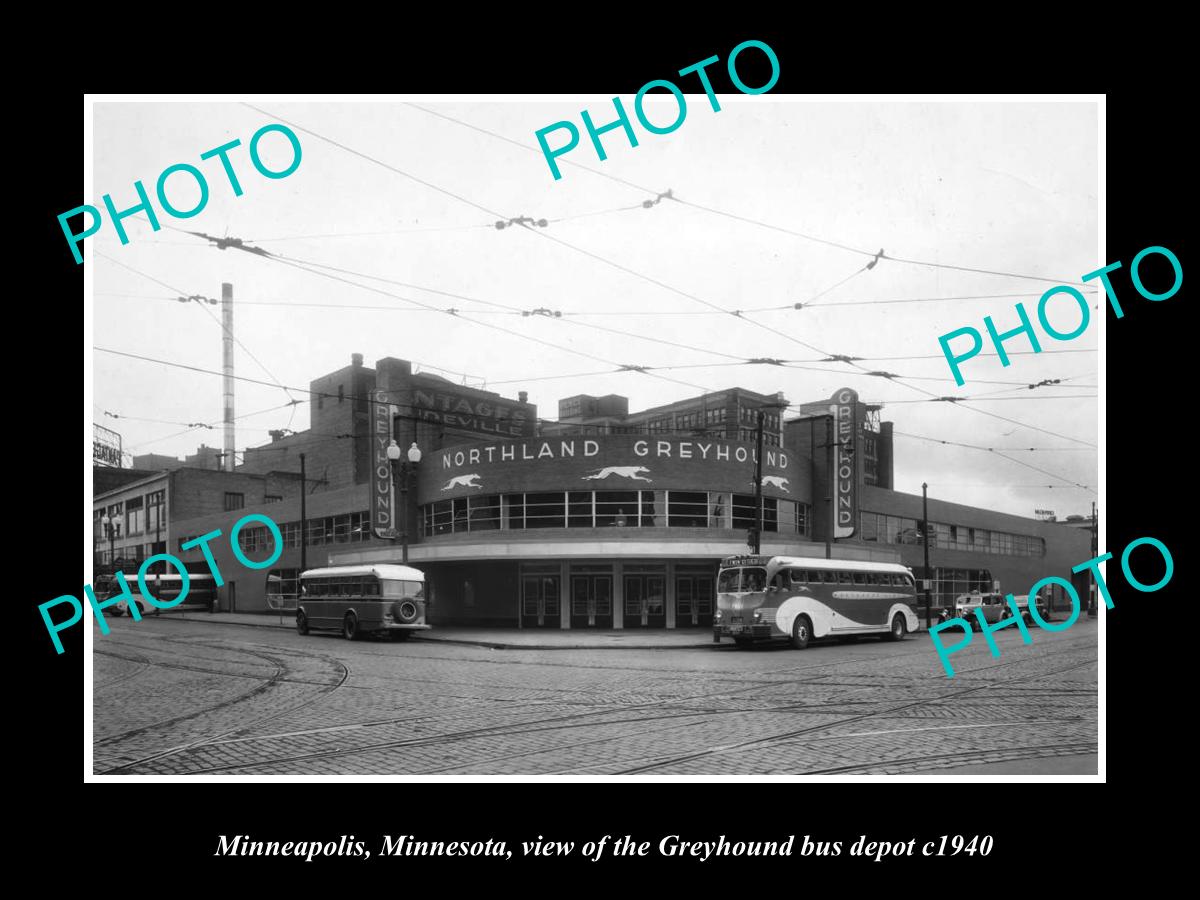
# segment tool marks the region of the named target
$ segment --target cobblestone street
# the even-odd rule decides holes
[[[958,677],[947,679],[926,634],[893,644],[869,639],[796,651],[784,646],[739,650],[728,644],[700,649],[502,650],[429,641],[352,643],[331,635],[301,637],[293,631],[162,619],[137,622],[118,618],[107,637],[94,628],[94,770],[96,774],[527,775],[686,775],[968,773],[1095,773],[1097,746],[1097,621],[1084,617],[1061,634],[1032,629],[1033,645],[1022,644],[1014,628],[996,634],[1003,655],[994,660],[980,635],[952,659]]]

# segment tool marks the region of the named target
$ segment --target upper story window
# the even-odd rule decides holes
[[[244,493],[225,492],[224,497],[224,510],[231,511],[241,509],[245,507],[245,497]]]

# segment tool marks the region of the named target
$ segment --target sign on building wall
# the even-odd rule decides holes
[[[831,408],[834,414],[835,466],[835,538],[847,538],[855,535],[858,519],[858,481],[857,460],[859,456],[856,438],[859,433],[858,415],[859,405],[857,392],[848,388],[837,391],[834,396],[835,402]]]
[[[536,417],[532,405],[508,401],[495,397],[483,397],[469,391],[423,384],[414,377],[412,387],[412,405],[417,419],[441,424],[447,428],[501,437],[532,437],[535,432]]]
[[[392,418],[399,413],[397,407],[389,402],[386,391],[374,390],[371,394],[371,434],[372,460],[370,485],[371,499],[371,530],[378,538],[389,539],[395,536],[397,526],[391,462],[386,452],[392,440]]]
[[[93,462],[100,465],[118,468],[122,466],[122,439],[120,434],[93,423]]]
[[[707,438],[644,438],[632,435],[605,435],[593,437],[562,436],[529,440],[477,443],[442,449],[429,454],[421,464],[418,484],[421,502],[467,495],[549,490],[721,490],[747,494],[754,493],[755,449],[753,443]],[[793,454],[780,448],[766,447],[763,456],[763,494],[773,497],[809,501],[807,481],[799,483],[799,466]]]

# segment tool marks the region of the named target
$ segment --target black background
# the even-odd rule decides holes
[[[1120,321],[1108,310],[1107,508],[1100,508],[1114,554],[1137,536],[1157,536],[1175,553],[1175,580],[1157,594],[1136,594],[1110,569],[1115,608],[1107,613],[1107,784],[926,782],[920,783],[777,783],[734,772],[730,783],[84,784],[82,627],[63,634],[66,653],[56,657],[36,607],[53,596],[81,591],[73,514],[88,528],[90,499],[79,494],[79,412],[87,355],[74,317],[83,282],[55,216],[86,201],[80,190],[83,95],[77,83],[46,85],[21,122],[33,175],[9,180],[27,192],[32,239],[10,238],[10,247],[32,247],[40,262],[8,261],[32,286],[10,297],[10,443],[25,449],[14,470],[34,474],[9,511],[11,566],[37,577],[15,579],[24,588],[10,600],[28,643],[20,678],[12,678],[21,760],[10,772],[32,796],[18,820],[34,853],[108,860],[91,870],[95,880],[144,878],[160,887],[265,884],[349,885],[359,878],[400,891],[517,882],[542,894],[605,882],[639,891],[646,874],[703,886],[772,884],[801,890],[820,881],[856,891],[864,880],[929,892],[1021,890],[1041,867],[1067,867],[1075,878],[1103,868],[1106,842],[1124,834],[1135,854],[1158,846],[1160,823],[1144,806],[1162,793],[1158,785],[1188,764],[1171,735],[1187,704],[1174,660],[1186,657],[1195,614],[1182,593],[1194,568],[1180,515],[1193,475],[1186,287],[1167,302],[1151,303],[1135,295],[1128,277],[1129,260],[1146,245],[1169,246],[1188,270],[1183,228],[1184,185],[1195,181],[1184,164],[1183,93],[1171,67],[1177,58],[1165,35],[1123,26],[1118,34],[1071,19],[993,23],[887,20],[868,12],[837,22],[806,15],[743,26],[691,9],[679,14],[712,27],[657,29],[607,7],[587,11],[596,24],[569,24],[581,10],[552,9],[528,14],[537,22],[471,23],[472,40],[459,28],[425,28],[410,22],[327,21],[303,35],[290,12],[258,27],[205,19],[188,53],[89,67],[86,90],[281,92],[596,93],[627,98],[645,83],[755,37],[776,50],[783,74],[772,92],[1107,92],[1107,257],[1126,263],[1113,277],[1126,313]],[[351,832],[376,852],[380,834],[411,834],[423,839],[583,840],[628,834],[655,845],[667,833],[693,840],[778,840],[792,834],[826,840],[937,838],[943,834],[994,835],[991,856],[871,862],[843,855],[834,859],[612,860],[583,860],[337,859],[330,861],[212,857],[219,833],[275,840],[335,840]],[[751,51],[738,60],[744,81],[761,85]],[[721,64],[710,70],[717,93],[732,92]]]

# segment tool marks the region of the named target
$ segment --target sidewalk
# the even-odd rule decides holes
[[[480,646],[496,649],[540,650],[598,649],[693,649],[714,647],[709,628],[604,630],[520,629],[513,627],[492,627],[433,626],[432,630],[415,633],[411,640]],[[295,629],[294,612],[284,612],[281,619],[279,614],[233,613],[222,612],[216,613],[191,610],[182,612],[168,611],[162,613],[160,618],[199,623]]]

